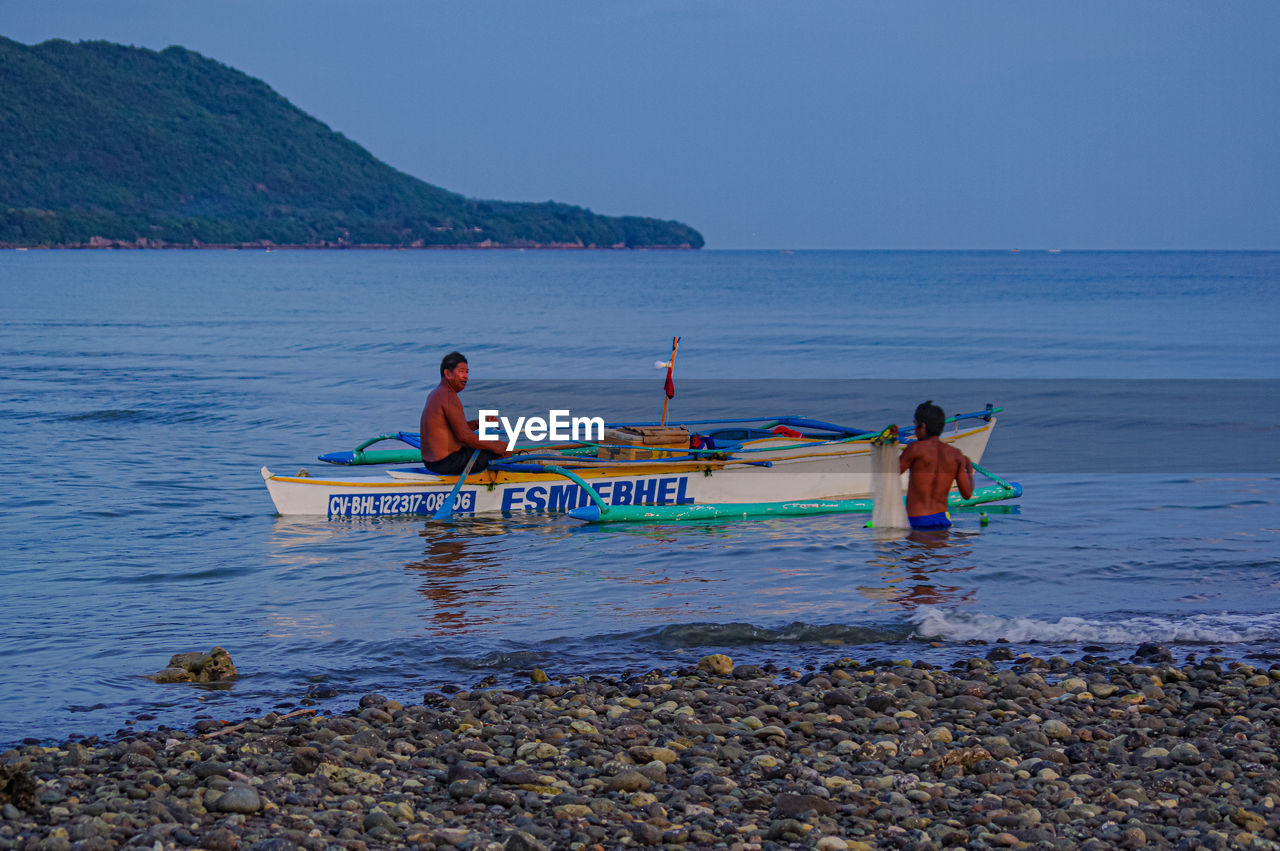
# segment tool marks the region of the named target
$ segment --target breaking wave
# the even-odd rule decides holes
[[[927,606],[914,613],[915,634],[922,638],[955,641],[977,640],[990,641],[1004,639],[1012,643],[1041,642],[1068,643],[1129,644],[1149,642],[1232,644],[1280,640],[1280,613],[1245,614],[1241,613],[1198,614],[1181,617],[1166,615],[1123,616],[1103,619],[1076,617],[1063,617],[1055,621],[1024,617],[1008,618],[985,614],[962,614]]]

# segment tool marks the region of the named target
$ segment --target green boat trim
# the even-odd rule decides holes
[[[569,511],[570,517],[590,523],[627,522],[674,522],[696,520],[732,520],[755,517],[786,516],[790,517],[840,513],[871,513],[874,501],[870,498],[850,499],[819,499],[778,502],[631,506],[627,505],[605,506],[590,487],[580,482],[593,497],[593,504]],[[1018,498],[1023,494],[1021,485],[1015,482],[996,484],[976,489],[969,500],[953,493],[948,500],[948,509],[966,508],[997,501]]]

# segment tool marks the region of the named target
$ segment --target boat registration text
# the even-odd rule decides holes
[[[449,495],[449,491],[391,493],[370,495],[346,494],[329,496],[328,511],[330,516],[368,516],[422,514],[433,514],[440,509]],[[459,491],[454,501],[454,513],[474,514],[476,507],[476,490]]]

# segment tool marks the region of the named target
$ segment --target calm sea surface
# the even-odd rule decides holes
[[[1275,652],[1280,634],[1280,253],[24,252],[0,251],[0,433],[8,460],[0,486],[0,741],[111,733],[133,718],[142,726],[268,711],[322,689],[336,708],[373,689],[405,700],[446,683],[519,682],[536,665],[555,677],[688,665],[707,652],[798,666],[840,657],[953,659],[984,652],[963,642],[1004,638],[1046,656],[1099,645],[1118,658],[1143,641],[1239,657]],[[874,533],[846,517],[619,528],[584,527],[564,517],[466,518],[446,527],[421,520],[341,521],[276,517],[257,470],[263,463],[286,472],[380,432],[413,428],[441,356],[455,347],[469,355],[474,382],[465,404],[534,403],[547,388],[631,388],[651,382],[654,418],[663,400],[653,360],[667,357],[671,335],[682,335],[674,415],[721,414],[740,395],[744,415],[801,413],[868,426],[908,422],[914,403],[929,396],[953,411],[1007,405],[985,461],[1026,486],[1026,496],[1005,513],[959,514],[954,532],[935,542]],[[175,651],[228,648],[243,676],[226,691],[146,681]]]

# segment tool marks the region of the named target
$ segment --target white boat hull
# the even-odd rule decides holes
[[[727,462],[607,463],[575,469],[610,505],[736,503],[824,498],[847,499],[870,496],[872,488],[871,446],[866,443],[819,442],[798,447],[795,439],[780,437],[750,442],[750,448],[767,450],[745,454]],[[423,468],[391,470],[360,476],[281,476],[263,467],[261,472],[278,514],[341,517],[434,515],[451,493],[457,477],[432,475]],[[464,515],[539,512],[563,512],[586,505],[591,499],[584,489],[559,474],[485,471],[468,478],[455,498],[454,513]],[[945,432],[942,439],[962,450],[973,462],[980,462],[995,423],[995,418],[973,426]],[[789,448],[767,451],[771,444]]]

